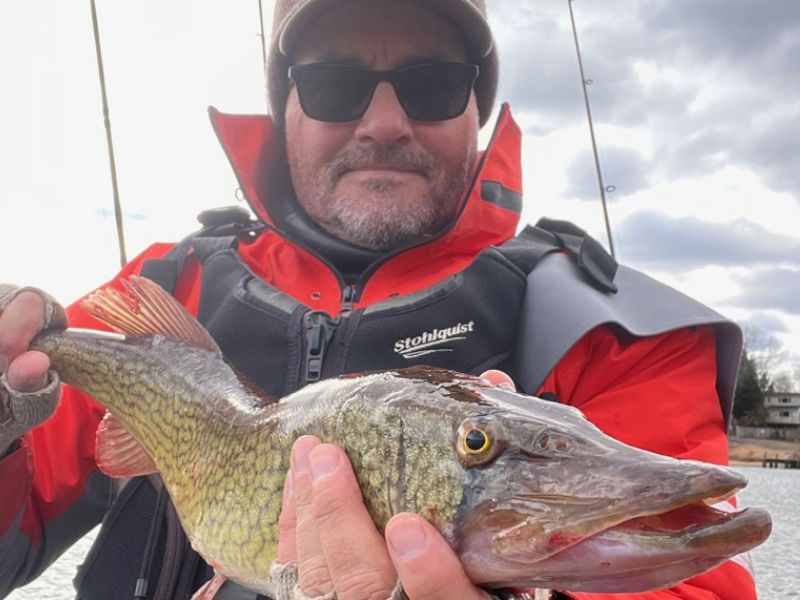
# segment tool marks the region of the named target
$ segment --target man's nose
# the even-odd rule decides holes
[[[377,86],[370,103],[366,111],[359,121],[355,132],[356,138],[360,141],[371,141],[386,144],[406,141],[411,138],[413,133],[410,120],[406,114],[397,97],[394,89],[389,82],[381,82]]]

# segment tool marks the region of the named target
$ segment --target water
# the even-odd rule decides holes
[[[751,554],[755,566],[760,600],[800,600],[800,470],[745,468],[738,469],[746,475],[750,483],[739,497],[740,506],[757,506],[767,509],[772,515],[774,522],[773,534],[767,542]],[[77,566],[88,550],[94,536],[94,531],[80,541],[54,564],[43,576],[26,587],[11,594],[7,600],[65,600],[74,596],[72,582]]]
[[[16,590],[7,596],[7,600],[67,600],[75,596],[72,580],[76,573],[77,568],[88,552],[99,528],[96,528],[79,541],[59,558],[43,575],[23,588]]]
[[[773,600],[800,599],[800,470],[748,468],[737,469],[748,478],[749,484],[739,495],[739,506],[758,506],[769,511],[773,520],[773,533],[767,541],[752,552],[760,598],[764,600]]]

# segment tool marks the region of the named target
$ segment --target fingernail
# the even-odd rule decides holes
[[[412,558],[420,554],[426,548],[426,533],[422,527],[415,518],[406,518],[393,523],[388,531],[389,543],[394,551],[400,558],[407,559]]]
[[[318,444],[314,438],[304,436],[300,438],[295,442],[292,450],[291,463],[291,468],[297,476],[305,475],[310,472],[309,455],[312,449]]]
[[[322,445],[315,448],[310,454],[310,464],[312,476],[312,481],[316,482],[325,478],[334,472],[338,467],[340,460],[339,452],[333,447],[329,445]]]

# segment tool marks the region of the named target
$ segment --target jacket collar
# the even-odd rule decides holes
[[[490,245],[498,245],[513,236],[517,227],[522,206],[522,188],[520,158],[521,132],[512,117],[508,104],[503,104],[489,145],[483,154],[475,178],[460,212],[450,227],[442,231],[438,236],[412,248],[400,250],[398,254],[419,248],[427,252],[446,249],[450,252],[476,253]],[[286,226],[287,220],[292,218],[293,205],[278,191],[286,188],[287,175],[282,141],[270,117],[265,115],[235,115],[222,113],[211,106],[209,113],[212,124],[237,177],[240,186],[251,208],[260,219],[296,244],[306,247],[320,246],[298,238],[297,231],[310,231],[309,235],[323,234],[335,246],[337,241],[323,232]]]

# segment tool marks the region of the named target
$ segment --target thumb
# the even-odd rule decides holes
[[[481,374],[480,378],[494,386],[507,388],[512,390],[516,390],[515,384],[512,378],[508,374],[503,371],[495,369],[488,370]]]
[[[7,380],[9,386],[14,390],[25,393],[35,392],[45,387],[48,382],[48,370],[50,366],[50,362],[48,356],[42,352],[34,351],[29,351],[21,354],[8,365]]]

